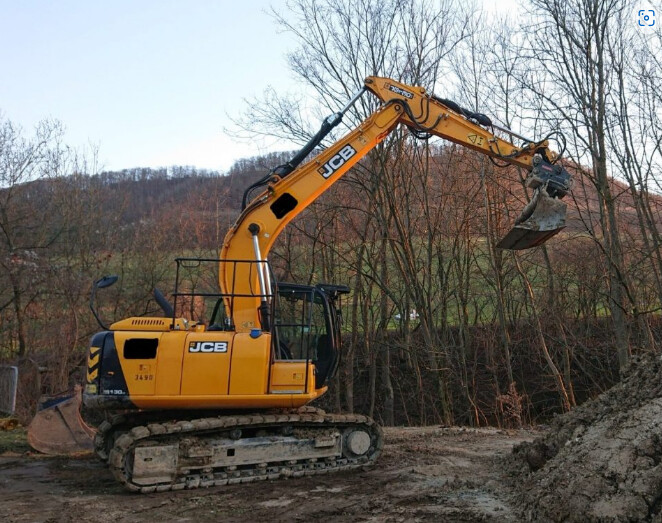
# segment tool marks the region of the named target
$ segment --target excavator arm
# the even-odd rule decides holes
[[[500,248],[522,249],[539,245],[564,227],[565,205],[558,200],[569,191],[570,176],[557,161],[557,156],[549,150],[547,141],[526,143],[520,147],[497,136],[486,127],[495,128],[485,115],[468,111],[451,102],[428,94],[424,88],[409,86],[387,78],[368,77],[362,90],[341,111],[326,119],[321,130],[290,162],[277,168],[251,189],[264,185],[264,190],[249,202],[245,196],[243,211],[225,237],[219,270],[220,285],[224,293],[254,295],[233,303],[233,322],[237,330],[249,330],[258,326],[268,330],[267,314],[270,284],[266,261],[257,272],[254,264],[238,264],[237,260],[265,261],[276,238],[285,226],[391,133],[398,124],[406,125],[418,136],[439,136],[508,164],[519,166],[529,171],[528,185],[534,189],[534,197],[512,231],[498,244]],[[365,91],[370,91],[382,101],[380,107],[354,129],[307,163],[301,163],[341,120],[343,115]],[[255,293],[262,296],[262,307],[255,307]],[[260,293],[254,292],[259,285]]]

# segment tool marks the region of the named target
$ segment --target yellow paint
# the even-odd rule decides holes
[[[255,261],[252,235],[249,231],[250,224],[257,224],[260,228],[258,239],[262,259],[266,259],[274,242],[284,227],[379,143],[400,123],[414,127],[423,126],[431,133],[493,157],[518,151],[518,156],[504,160],[510,163],[531,169],[534,145],[522,149],[497,137],[486,129],[470,121],[429,96],[423,87],[409,86],[387,78],[369,77],[365,80],[365,87],[385,103],[352,131],[322,152],[314,159],[302,165],[283,179],[276,178],[250,203],[227,233],[221,253],[221,259]],[[254,264],[236,264],[224,262],[219,265],[219,283],[224,293],[251,294],[259,293],[258,280]],[[233,312],[234,323],[240,331],[248,331],[252,325],[259,325],[258,310],[259,298],[235,298]],[[276,217],[270,206],[287,192],[299,203],[281,219]],[[335,158],[349,145],[356,152],[326,178],[319,173],[325,171],[323,166]],[[406,102],[409,106],[411,113],[418,121],[414,122],[404,109]]]
[[[187,336],[184,346],[183,361],[181,395],[218,395],[223,396],[228,395],[230,368],[230,363],[232,355],[233,332],[214,332],[204,333],[192,333]],[[227,352],[189,352],[189,347],[197,342],[227,342]]]
[[[269,334],[262,334],[255,339],[249,336],[250,329],[261,326],[258,312],[260,290],[255,264],[223,262],[219,267],[219,283],[223,292],[251,296],[235,298],[231,307],[227,297],[226,310],[232,310],[237,333],[205,332],[202,325],[190,325],[183,319],[157,318],[128,318],[112,325],[121,366],[133,403],[142,408],[168,409],[181,408],[253,408],[290,407],[304,405],[326,392],[326,387],[314,390],[314,365],[293,361],[272,362],[271,339]],[[241,214],[226,236],[222,247],[221,259],[255,262],[252,236],[248,229],[250,224],[259,224],[260,231],[257,237],[262,259],[267,259],[270,249],[282,230],[301,212],[380,142],[399,124],[428,129],[430,133],[493,157],[517,154],[503,159],[509,163],[527,168],[531,168],[533,155],[540,150],[552,161],[557,155],[546,149],[547,143],[531,144],[521,149],[464,118],[427,94],[424,88],[409,86],[386,78],[368,77],[364,86],[384,103],[355,129],[284,178],[273,177],[263,192],[255,198]],[[125,339],[141,336],[159,338],[157,356],[149,361],[124,359],[122,351]],[[190,352],[190,343],[199,341],[228,343],[227,352]],[[286,193],[296,201],[296,206],[280,218],[276,217],[270,206]],[[91,347],[89,365],[96,365],[99,347]],[[87,379],[94,379],[94,372],[90,372]]]
[[[308,394],[274,394],[219,396],[213,395],[181,396],[134,396],[130,399],[138,407],[142,409],[189,409],[193,408],[206,409],[237,409],[292,408],[306,405],[326,392],[327,388],[323,388]]]
[[[172,331],[163,334],[160,339],[157,350],[155,395],[179,395],[181,390],[183,350],[188,333],[184,331]]]
[[[314,390],[314,365],[299,361],[280,361],[273,363],[270,375],[271,347],[271,337],[263,332],[256,340],[247,333],[238,333],[217,331],[203,332],[196,327],[189,331],[152,332],[148,331],[120,331],[114,333],[119,361],[128,387],[131,400],[137,407],[146,409],[191,408],[211,409],[216,408],[290,408],[305,405],[325,392],[327,387]],[[131,338],[159,339],[155,359],[125,359],[123,349],[124,343]],[[227,352],[189,352],[190,345],[198,342],[227,342]],[[88,381],[94,380],[98,374],[98,370],[88,373]],[[308,373],[308,391],[304,389]],[[272,386],[267,390],[270,377]]]
[[[148,317],[131,317],[111,324],[110,329],[114,331],[134,331],[169,332],[173,323],[171,318],[164,318],[158,317],[154,318]],[[174,330],[186,331],[189,327],[188,322],[182,318],[176,318],[174,325]]]
[[[277,361],[272,364],[271,372],[270,392],[287,390],[290,391],[304,392],[305,388],[305,381],[306,361],[301,362]]]
[[[249,333],[238,333],[234,335],[229,391],[229,395],[264,395],[267,390],[268,371],[271,354],[271,335],[263,334],[256,339],[252,338]]]
[[[155,339],[160,340],[163,333],[159,332],[140,332],[120,331],[114,333],[115,339],[115,344],[122,369],[129,391],[130,395],[145,395],[154,394],[156,383],[156,377],[155,373],[145,371],[143,366],[149,364],[150,366],[156,364],[156,358],[150,359],[126,359],[124,356],[124,348],[125,342],[129,339]]]

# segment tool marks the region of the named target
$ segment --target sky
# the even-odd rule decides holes
[[[129,1],[65,0],[0,0],[0,112],[4,117],[22,126],[26,135],[30,135],[35,124],[43,118],[59,119],[66,128],[65,142],[76,147],[97,144],[102,171],[143,166],[195,165],[200,168],[227,170],[237,158],[263,154],[271,144],[237,142],[223,131],[230,125],[229,117],[239,117],[248,107],[243,99],[259,96],[269,84],[278,90],[292,88],[286,66],[286,53],[296,45],[288,35],[279,32],[268,10],[274,0],[192,0],[186,1],[152,0]]]
[[[298,146],[292,143],[237,140],[225,131],[233,127],[231,119],[239,117],[249,109],[246,99],[259,98],[268,86],[279,92],[297,91],[287,67],[287,52],[295,49],[296,43],[291,35],[279,31],[269,11],[272,5],[283,12],[285,0],[56,0],[0,0],[0,115],[23,127],[27,136],[41,119],[52,118],[61,121],[66,128],[65,143],[78,148],[98,146],[100,170],[178,165],[226,171],[237,159],[260,155],[273,150],[293,150]],[[484,6],[513,5],[513,0],[484,0]]]

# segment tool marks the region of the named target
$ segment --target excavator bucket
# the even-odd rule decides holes
[[[566,204],[559,199],[548,195],[545,189],[537,190],[532,199],[527,205],[511,230],[496,246],[501,249],[520,250],[531,248],[540,245],[565,228]]]
[[[81,386],[76,386],[73,394],[53,398],[46,401],[37,413],[28,427],[28,441],[32,448],[45,454],[54,455],[70,455],[93,451],[93,439],[96,431],[85,423],[81,417],[80,408],[82,403]]]

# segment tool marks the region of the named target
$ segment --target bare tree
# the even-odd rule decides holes
[[[657,290],[657,304],[662,303],[662,260],[660,226],[649,192],[650,183],[654,181],[660,166],[662,139],[662,124],[658,111],[652,110],[662,97],[659,83],[662,67],[658,56],[660,47],[655,45],[655,39],[647,39],[628,29],[627,18],[621,22],[622,29],[609,40],[609,56],[617,88],[611,93],[609,104],[611,125],[607,127],[608,139],[613,156],[613,167],[626,181],[636,214],[636,223],[640,231],[635,241],[640,248],[629,249],[633,253],[639,251],[639,255],[629,261],[629,265],[638,267],[637,271],[625,272],[624,277],[629,281],[626,290],[634,296],[627,296],[632,304],[632,314],[639,328],[641,344],[650,348],[656,345],[646,317],[654,308],[643,306],[637,290],[642,286],[633,284],[632,280],[645,273],[651,273],[653,277],[651,282]],[[641,271],[642,264],[648,267],[647,271]]]
[[[66,157],[66,151],[60,142],[63,132],[61,124],[55,121],[44,120],[38,124],[32,137],[25,138],[22,130],[7,119],[0,118],[0,266],[2,270],[3,288],[9,290],[0,295],[0,311],[9,308],[13,311],[13,329],[4,339],[12,352],[14,339],[16,354],[20,359],[28,355],[29,348],[27,339],[26,310],[38,293],[36,284],[44,275],[40,254],[56,240],[60,230],[51,218],[56,215],[53,202],[39,197],[35,189],[40,181],[57,176]]]
[[[295,0],[288,3],[288,12],[274,11],[274,17],[283,29],[295,35],[300,47],[289,55],[290,70],[312,96],[317,108],[309,110],[293,98],[279,97],[270,92],[265,103],[254,106],[241,124],[244,130],[298,140],[307,139],[309,135],[303,130],[314,128],[305,121],[307,114],[318,119],[330,111],[335,111],[363,86],[363,79],[368,75],[385,76],[430,88],[439,80],[447,56],[464,36],[465,24],[454,1],[448,0],[442,2],[389,0],[378,2],[371,0]],[[346,182],[360,195],[367,212],[376,216],[368,229],[358,227],[368,235],[360,243],[368,243],[371,236],[379,239],[375,257],[368,257],[360,265],[367,284],[359,286],[364,291],[375,284],[378,291],[375,338],[363,340],[375,348],[376,353],[370,355],[371,382],[375,387],[380,381],[386,403],[385,422],[393,420],[393,388],[390,375],[390,354],[386,336],[393,298],[388,281],[388,254],[391,250],[389,224],[395,224],[392,205],[386,200],[399,182],[391,170],[393,151],[402,151],[400,145],[405,138],[404,133],[394,133],[359,165]],[[435,359],[440,345],[431,322],[426,350],[430,356],[429,368],[438,378],[438,392],[443,396],[445,387],[441,363]],[[377,100],[365,95],[345,119],[345,124],[353,127],[376,108]],[[442,399],[444,421],[449,422],[452,418],[449,402]],[[410,271],[419,269],[409,264],[400,268]],[[409,147],[407,154],[418,154],[416,148]],[[415,281],[417,276],[409,274],[409,279]],[[414,232],[404,230],[410,237]],[[383,370],[377,374],[377,365]]]
[[[610,309],[613,322],[616,348],[621,368],[627,364],[629,357],[629,347],[626,317],[627,283],[623,277],[625,267],[616,205],[617,195],[613,194],[609,180],[607,135],[608,115],[607,105],[614,78],[609,62],[609,39],[619,28],[620,15],[625,6],[623,0],[531,0],[533,24],[527,31],[530,56],[527,65],[538,64],[520,76],[527,90],[539,100],[550,120],[555,121],[572,134],[570,142],[577,145],[569,151],[578,164],[587,159],[590,163],[590,178],[596,188],[600,201],[601,244],[609,264]]]

